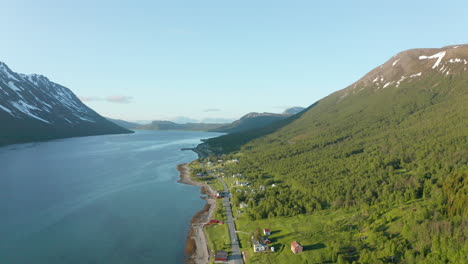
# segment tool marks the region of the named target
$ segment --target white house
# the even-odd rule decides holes
[[[264,252],[268,250],[268,247],[255,240],[253,242],[253,246],[254,252]]]

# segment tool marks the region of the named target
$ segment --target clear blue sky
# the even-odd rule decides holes
[[[468,43],[468,1],[321,1],[206,1],[202,0],[182,1],[89,1],[46,0],[12,1],[0,0],[1,11],[0,20],[1,29],[0,58],[15,71],[23,73],[40,73],[69,88],[79,96],[86,99],[85,103],[103,115],[130,120],[166,119],[178,116],[185,116],[197,119],[218,117],[237,118],[248,112],[279,112],[290,106],[306,106],[323,97],[350,84],[400,51],[412,48],[439,47],[452,44]]]

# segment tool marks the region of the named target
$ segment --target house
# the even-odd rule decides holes
[[[276,184],[272,184],[271,187],[273,188],[277,186]]]
[[[235,180],[235,183],[237,186],[246,187],[250,185],[250,182],[249,181],[243,182],[237,180],[236,182]]]
[[[244,203],[246,202],[241,202],[240,204],[240,208],[243,209],[248,207],[248,204]]]
[[[253,246],[254,252],[266,252],[268,249],[269,248],[265,245],[256,240],[251,241],[253,242]]]
[[[259,185],[261,186],[259,187],[261,191],[265,191],[266,189],[267,188],[263,185]]]
[[[303,250],[303,248],[301,244],[296,241],[293,241],[291,244],[291,249],[293,253],[298,254],[296,253],[301,253]]]
[[[269,229],[264,229],[263,232],[264,230],[264,235],[267,236],[271,235],[271,230]]]
[[[225,251],[216,251],[215,256],[215,261],[213,262],[217,263],[221,263],[224,262],[228,260],[228,253]]]

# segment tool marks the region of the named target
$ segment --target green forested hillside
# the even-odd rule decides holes
[[[437,67],[433,67],[435,60],[428,62],[418,57],[422,54],[440,52],[440,50],[413,50],[399,55],[406,64],[397,69],[391,60],[348,88],[333,94],[319,101],[295,120],[291,119],[259,131],[227,136],[211,140],[206,143],[240,159],[237,170],[245,175],[255,186],[276,184],[277,188],[268,188],[264,191],[247,195],[236,193],[233,200],[249,202],[248,216],[251,221],[303,215],[319,215],[325,212],[358,212],[345,222],[349,238],[323,242],[334,249],[320,261],[348,263],[467,263],[468,249],[467,235],[468,199],[468,105],[468,72],[464,63],[456,64],[448,62],[466,55],[468,48],[465,44],[459,51],[447,50]],[[387,79],[380,84],[371,81],[378,78]],[[449,68],[449,73],[439,68]]]

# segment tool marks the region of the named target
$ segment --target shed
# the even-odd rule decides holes
[[[271,230],[269,229],[264,229],[264,235],[268,236],[271,235]]]
[[[294,240],[291,244],[291,249],[293,253],[298,254],[296,253],[301,253],[303,251],[303,247],[302,246],[299,242],[295,241]]]

